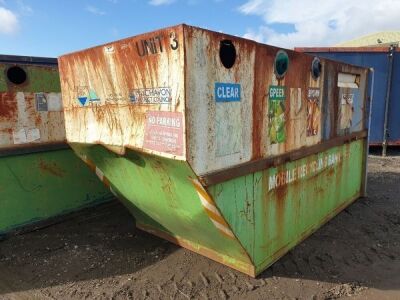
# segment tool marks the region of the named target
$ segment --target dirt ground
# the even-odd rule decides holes
[[[255,280],[201,256],[143,232],[135,229],[134,221],[125,208],[116,201],[69,217],[63,222],[35,231],[17,235],[0,242],[0,299],[299,299],[338,299],[350,297],[354,299],[400,299],[400,156],[384,158],[372,155],[369,160],[368,198],[360,199],[277,262]]]

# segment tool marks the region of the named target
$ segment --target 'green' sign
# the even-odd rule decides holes
[[[271,144],[282,143],[286,141],[286,133],[285,126],[286,122],[285,113],[285,95],[286,91],[284,86],[270,86],[268,96],[269,94],[268,112],[269,118],[269,122],[268,126],[270,142]]]

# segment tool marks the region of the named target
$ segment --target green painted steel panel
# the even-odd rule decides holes
[[[6,232],[15,228],[62,214],[111,199],[111,194],[83,162],[75,154],[69,149],[16,156],[0,157],[0,232]]]
[[[153,228],[178,238],[182,237],[196,245],[200,245],[220,253],[227,260],[247,262],[249,257],[236,239],[227,237],[221,234],[205,212],[195,188],[190,179],[197,178],[186,161],[173,160],[155,156],[143,154],[128,150],[124,156],[116,154],[99,145],[70,144],[79,157],[87,157],[100,169],[111,183],[111,187],[136,218],[137,223],[149,226]]]
[[[59,74],[57,67],[52,67],[32,65],[24,65],[19,66],[24,69],[27,74],[27,82],[13,89],[13,90],[17,91],[26,92],[61,92]],[[0,63],[0,92],[4,92],[8,91],[8,87],[6,77],[6,72],[9,67],[15,65],[13,64]]]
[[[226,220],[233,230],[243,246],[251,257],[254,252],[255,240],[255,192],[254,188],[255,184],[254,179],[254,174],[250,174],[245,176],[236,178],[214,186],[210,186],[208,190],[213,197]]]
[[[1,62],[0,67],[0,97],[1,101],[0,130],[0,233],[4,233],[17,228],[96,204],[112,199],[112,195],[91,170],[69,149],[54,151],[54,147],[61,147],[65,140],[64,118],[60,98],[60,80],[57,66],[33,65],[26,63],[11,63]],[[18,66],[26,72],[26,81],[18,85],[11,84],[7,79],[7,69],[13,66]],[[35,93],[43,93],[47,98],[43,109],[39,109]]]
[[[360,140],[339,147],[273,168],[230,180],[208,188],[223,215],[250,256],[258,272],[266,268],[291,248],[298,243],[342,209],[350,202],[360,196],[363,173],[363,158],[366,140]],[[280,179],[274,180],[276,174],[281,174]],[[275,181],[279,186],[274,186]]]

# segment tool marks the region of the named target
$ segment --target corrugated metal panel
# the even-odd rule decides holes
[[[347,47],[374,46],[382,46],[382,44],[386,44],[387,45],[390,43],[399,42],[400,40],[400,31],[382,31],[384,32],[379,32],[360,37],[352,40],[347,41],[337,44],[338,47]]]

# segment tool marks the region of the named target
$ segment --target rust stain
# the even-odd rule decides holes
[[[286,202],[289,200],[287,199],[288,185],[286,184],[275,189],[274,193],[275,193],[274,197],[270,197],[275,201],[276,215],[276,219],[277,235],[276,233],[277,238],[281,237],[284,238],[283,236],[285,223],[285,212]],[[284,163],[281,167],[277,168],[277,172],[280,173],[281,171],[285,171],[285,167]]]
[[[41,125],[42,121],[42,119],[40,115],[38,113],[35,118],[35,126],[38,127]]]
[[[339,98],[338,77],[339,69],[340,65],[333,65],[333,71],[327,76],[333,77],[333,87],[331,87],[332,95],[333,96],[331,100],[333,104],[333,116],[335,117],[331,118],[331,119],[333,123],[331,134],[331,139],[339,134],[337,134],[338,130],[339,112],[339,104],[338,100]]]
[[[256,50],[255,61],[257,62],[255,65],[254,76],[255,80],[253,92],[253,124],[252,147],[252,161],[262,157],[264,144],[266,142],[264,139],[264,117],[266,113],[267,107],[266,105],[267,99],[268,82],[271,82],[272,71],[271,67],[273,58],[272,57],[267,49],[263,47],[257,47]]]
[[[12,135],[13,131],[12,128],[7,128],[3,129],[0,129],[0,132],[7,133],[7,134]]]
[[[48,163],[42,160],[40,160],[39,165],[40,170],[51,174],[58,177],[64,177],[65,173],[66,172],[59,167],[58,167],[56,163]]]
[[[108,136],[102,139],[98,134],[94,138],[102,141],[106,144],[138,148],[142,148],[141,139],[143,134],[146,114],[148,110],[165,110],[165,104],[156,103],[143,105],[132,103],[130,97],[132,90],[147,88],[168,87],[172,89],[173,103],[168,106],[168,111],[183,111],[181,101],[183,96],[181,88],[176,89],[176,85],[172,86],[173,81],[165,77],[160,79],[161,70],[167,70],[176,65],[176,57],[180,58],[184,47],[182,38],[183,26],[177,26],[155,32],[144,34],[70,54],[59,58],[59,64],[61,80],[61,84],[64,90],[65,99],[70,99],[64,102],[66,121],[74,120],[74,124],[69,127],[75,127],[78,131],[82,128],[86,128],[89,119],[94,118],[97,130],[103,132],[102,136]],[[96,104],[90,103],[84,107],[80,106],[77,100],[76,86],[83,86],[94,90],[100,99],[100,103]],[[174,50],[171,46],[171,32],[173,32],[178,40],[179,48]]]
[[[25,104],[26,106],[26,110],[32,114],[36,114],[37,112],[36,113],[35,97],[33,93],[24,93]]]
[[[164,193],[168,198],[168,205],[172,208],[176,209],[180,207],[177,200],[175,187],[174,182],[174,178],[169,176],[170,173],[167,166],[160,161],[156,160],[155,161],[151,161],[151,166],[152,168],[158,176],[161,182],[161,188],[164,192]],[[152,188],[150,185],[148,188]]]
[[[277,242],[281,237],[284,238],[283,233],[284,233],[285,219],[285,209],[287,200],[288,185],[283,185],[271,191],[268,190],[269,186],[268,177],[269,179],[269,168],[262,172],[262,190],[263,200],[262,211],[267,212],[270,207],[274,207],[276,219],[275,220],[275,225],[277,229],[275,236]],[[285,164],[284,164],[277,168],[277,174],[285,169]],[[267,218],[263,218],[264,222],[272,221]],[[266,222],[263,226],[265,228],[269,227]],[[285,178],[281,180],[286,180]]]
[[[338,103],[339,95],[339,89],[337,85],[338,75],[340,69],[340,65],[336,64],[326,64],[326,68],[327,68],[325,76],[331,79],[330,83],[331,83],[327,90],[327,102],[328,103],[324,104],[329,106],[324,110],[330,115],[330,125],[329,140],[337,136],[338,129],[339,115],[339,101]]]
[[[296,52],[288,51],[289,61],[289,67],[287,72],[284,78],[287,92],[288,98],[286,102],[286,115],[287,119],[286,126],[286,132],[287,136],[286,141],[284,147],[284,152],[290,151],[294,149],[298,148],[302,146],[301,144],[297,144],[295,135],[301,131],[301,128],[295,128],[298,126],[297,121],[291,118],[291,111],[296,109],[295,107],[291,107],[292,99],[290,99],[291,95],[290,90],[292,88],[301,88],[301,104],[302,110],[304,110],[305,104],[306,91],[309,86],[310,79],[311,75],[310,70],[310,66],[312,61],[312,57],[302,55]],[[300,141],[302,144],[305,141]]]
[[[15,97],[15,93],[9,92],[5,92],[7,93],[0,93],[0,117],[1,119],[10,120],[14,120],[17,116],[17,110]]]
[[[301,243],[304,240],[324,224],[330,220],[349,205],[353,202],[359,197],[359,193],[354,194],[349,200],[337,207],[333,210],[327,215],[316,225],[303,232],[300,236],[297,244]],[[275,252],[274,254],[269,257],[269,260],[271,260],[271,264],[269,264],[269,266],[271,265],[291,249],[293,247],[289,244],[286,244]]]
[[[335,171],[334,168],[330,168],[329,170],[328,168],[328,177],[333,177],[335,175]]]
[[[35,93],[54,93],[58,97],[58,91],[53,90],[54,82],[50,82],[57,79],[52,77],[37,75],[43,72],[49,72],[58,73],[57,67],[53,66],[33,65],[27,62],[19,64],[9,63],[4,63],[5,70],[12,66],[17,65],[25,70],[28,75],[27,79],[24,83],[17,85],[10,82],[5,72],[6,91],[0,92],[0,123],[3,133],[8,133],[0,140],[0,148],[9,151],[14,148],[16,152],[22,149],[36,149],[41,145],[45,147],[52,144],[58,144],[65,141],[65,124],[63,121],[63,111],[44,111],[38,112],[36,106]],[[47,92],[48,86],[52,86],[51,91]],[[17,142],[15,138],[19,132],[18,138]],[[23,132],[25,129],[25,139]],[[36,73],[37,69],[41,72]]]

